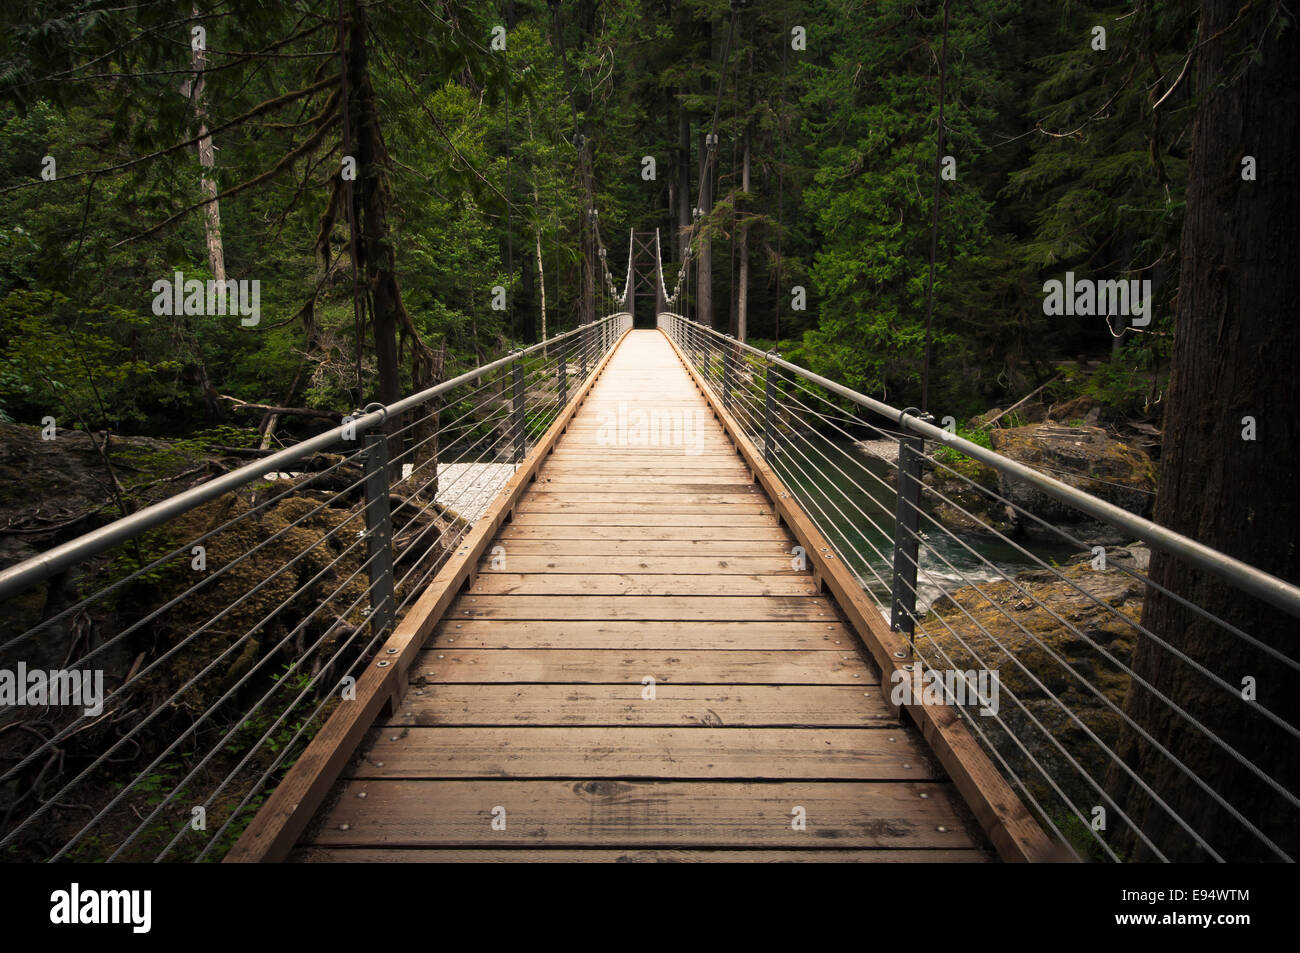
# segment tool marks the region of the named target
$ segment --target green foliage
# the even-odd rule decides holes
[[[146,422],[151,404],[171,402],[178,397],[174,376],[179,364],[170,360],[153,361],[146,359],[143,350],[128,343],[149,330],[148,320],[116,306],[78,307],[60,292],[13,290],[0,304],[0,401],[13,419],[53,416],[97,428],[108,427],[118,431]]]
[[[1082,392],[1095,398],[1105,406],[1121,413],[1135,412],[1142,409],[1149,397],[1152,377],[1139,366],[1122,357],[1104,363],[1090,376]]]
[[[968,428],[958,423],[956,431],[957,436],[986,449],[992,449],[991,439],[987,430],[983,428]],[[949,446],[938,446],[933,453],[934,460],[950,465],[972,460],[967,455]]]

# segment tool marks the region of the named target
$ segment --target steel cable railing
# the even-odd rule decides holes
[[[0,571],[0,711],[0,858],[11,860],[219,860],[394,629],[397,620],[445,565],[473,525],[632,322],[619,312],[463,373],[386,407],[373,405],[345,417],[340,425]]]
[[[916,409],[898,410],[673,313],[662,313],[658,323],[786,488],[895,633],[906,638],[911,658],[883,687],[898,704],[934,702],[952,706],[1047,832],[1082,859],[1296,859],[1295,832],[1300,829],[1300,798],[1280,775],[1287,751],[1242,752],[1219,724],[1209,725],[1205,705],[1241,703],[1244,691],[1227,667],[1197,658],[1143,620],[1143,607],[1154,592],[1217,626],[1226,653],[1235,644],[1291,671],[1300,667],[1287,645],[1269,644],[1236,622],[1153,579],[1145,572],[1145,552],[1158,551],[1232,585],[1243,603],[1264,603],[1292,619],[1300,616],[1300,589],[1009,458],[935,427]],[[1183,698],[1161,689],[1136,662],[1137,646],[1177,663],[1197,682]],[[1195,739],[1194,756],[1154,736],[1151,716],[1139,718],[1126,699],[1140,689],[1165,718]],[[1295,750],[1300,729],[1281,712],[1276,695],[1269,701],[1251,698],[1244,712]],[[1171,784],[1187,786],[1216,811],[1213,823],[1170,797]],[[1153,751],[1156,771],[1131,756],[1138,743]],[[1027,504],[1026,487],[1050,499],[1052,507]],[[1103,541],[1118,532],[1142,545],[1119,547]],[[1256,785],[1246,797],[1234,777]],[[1059,516],[1062,506],[1076,515],[1072,522]],[[1240,833],[1254,846],[1243,852]]]

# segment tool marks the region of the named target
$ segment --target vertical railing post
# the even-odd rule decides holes
[[[365,494],[366,498],[365,517],[370,588],[370,607],[369,617],[375,633],[391,632],[395,625],[396,609],[392,545],[393,537],[389,497],[389,474],[388,435],[382,432],[365,434]]]
[[[719,345],[722,356],[721,385],[722,389],[722,400],[724,409],[730,410],[732,400],[731,396],[732,384],[735,373],[735,364],[736,360],[734,338],[729,334],[726,340]]]
[[[559,349],[558,368],[559,407],[562,408],[566,407],[568,402],[568,389],[566,353],[568,344],[566,343]]]
[[[703,334],[705,345],[704,367],[705,369],[705,379],[709,387],[716,394],[719,389],[718,384],[714,382],[712,375],[712,353],[714,345],[714,336],[711,334]]]
[[[764,433],[763,448],[763,456],[765,461],[771,465],[774,451],[775,427],[774,413],[775,409],[777,376],[780,370],[775,365],[768,363],[765,368],[763,422]]]
[[[923,438],[906,432],[902,419],[909,415],[925,420],[930,418],[916,408],[908,408],[900,413],[900,439],[894,544],[891,614],[891,631],[906,633],[911,654],[915,655],[914,637],[919,550],[919,507]]]
[[[588,372],[588,340],[589,330],[585,327],[577,336],[581,358],[581,379],[585,382]]]
[[[522,354],[513,365],[513,414],[515,435],[514,462],[518,464],[524,460],[526,453],[525,403],[523,359]]]

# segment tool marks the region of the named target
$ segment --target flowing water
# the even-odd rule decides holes
[[[774,466],[796,493],[806,512],[814,519],[877,602],[887,607],[890,603],[896,494],[891,484],[895,464],[847,440],[815,439],[817,443],[804,443],[802,450],[778,459]],[[1032,556],[1050,565],[1080,553],[1075,547],[1038,538],[1007,543],[989,531],[970,531],[940,527],[924,514],[919,519],[921,542],[917,588],[917,610],[926,609],[934,599],[967,585],[1001,579],[1027,569],[1043,568]]]

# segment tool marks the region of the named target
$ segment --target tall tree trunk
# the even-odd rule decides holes
[[[547,311],[542,246],[542,231],[540,201],[536,188],[533,192],[534,201],[539,223],[535,233],[535,245],[537,272],[540,296],[541,340],[547,340]]]
[[[380,131],[374,90],[368,74],[367,16],[365,6],[358,0],[351,0],[349,70],[351,122],[356,138],[358,175],[353,197],[357,207],[354,219],[360,223],[359,255],[371,301],[371,319],[378,380],[378,400],[385,404],[396,402],[401,396],[397,334],[402,304],[395,273],[395,253],[389,241],[386,214],[389,197],[383,166],[386,155]]]
[[[739,270],[737,297],[737,340],[744,343],[747,339],[749,267],[748,224],[742,224],[739,228],[738,244]],[[748,196],[751,185],[751,127],[746,125],[743,142],[742,177],[741,191],[744,196]],[[749,203],[746,198],[740,211],[743,216]]]
[[[705,229],[705,221],[708,217],[712,206],[712,180],[711,163],[706,157],[701,163],[700,206],[699,210],[701,234],[697,238],[697,312],[696,320],[708,327],[712,327],[713,310],[712,305],[712,265],[711,242]],[[707,156],[707,131],[701,130],[701,156]]]
[[[691,182],[690,169],[691,149],[689,116],[684,104],[679,107],[678,122],[677,204],[676,209],[677,227],[675,235],[675,252],[677,262],[681,263],[684,257],[686,237],[691,225]],[[680,92],[686,93],[683,87]]]
[[[186,80],[181,87],[182,95],[192,97],[198,128],[197,150],[201,169],[200,184],[204,198],[210,201],[204,206],[206,247],[211,273],[216,281],[225,281],[225,273],[217,187],[211,172],[215,165],[214,146],[206,124],[205,78],[206,64],[206,49],[192,47],[193,80]],[[206,413],[210,420],[223,417],[217,391],[211,381],[206,364],[187,316],[184,320],[186,334],[190,341],[196,380],[203,394]],[[196,20],[201,14],[196,4],[192,9],[192,15]]]
[[[598,248],[591,213],[593,199],[590,184],[591,179],[589,167],[584,167],[583,175],[586,186],[584,190],[585,203],[579,214],[582,256],[581,269],[581,296],[580,310],[582,323],[588,323],[596,319],[596,305],[595,296],[596,286],[595,263],[598,257]]]
[[[205,198],[211,200],[204,206],[206,242],[210,269],[215,281],[225,281],[225,273],[219,207],[216,197],[218,192],[216,183],[210,173],[215,166],[214,145],[206,124],[206,104],[204,96],[205,87],[206,49],[192,48],[192,63],[195,75],[192,98],[198,123],[198,137],[197,149],[201,170],[201,187]],[[196,4],[192,9],[192,16],[197,19],[201,14]]]
[[[1300,212],[1300,185],[1295,176],[1300,127],[1300,32],[1277,27],[1278,3],[1239,4],[1239,0],[1202,0],[1197,72],[1200,101],[1192,137],[1176,329],[1156,513],[1158,522],[1294,583],[1300,581],[1300,548],[1295,544],[1300,498],[1292,489],[1300,450],[1299,386],[1295,366],[1300,340],[1292,284],[1300,269],[1300,246],[1292,238]],[[1256,702],[1213,684],[1147,637],[1139,638],[1133,665],[1138,673],[1289,791],[1300,792],[1300,744],[1258,713],[1263,706],[1293,725],[1300,724],[1300,675],[1154,589],[1148,588],[1142,623],[1236,688],[1249,676],[1257,682]],[[1127,710],[1134,720],[1294,858],[1300,857],[1300,826],[1295,808],[1136,682],[1129,691]],[[1129,730],[1121,741],[1121,753],[1139,775],[1222,856],[1234,861],[1277,857],[1148,743]],[[1183,563],[1154,552],[1151,579],[1294,658],[1297,654],[1296,620]],[[1173,861],[1206,858],[1162,808],[1112,768],[1111,788],[1145,834]],[[1257,163],[1258,181],[1243,181],[1241,160],[1250,155]],[[1255,417],[1259,439],[1243,440],[1244,416]],[[1129,837],[1133,860],[1149,859],[1151,849]]]

